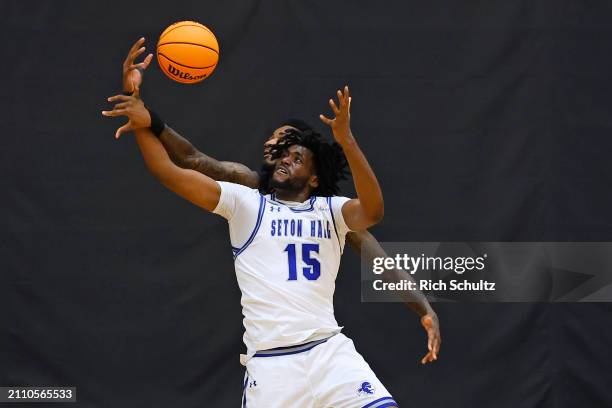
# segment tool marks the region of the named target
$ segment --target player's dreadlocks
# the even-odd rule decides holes
[[[346,178],[348,173],[347,166],[347,162],[341,147],[338,143],[325,140],[321,135],[308,126],[304,130],[296,129],[289,129],[279,142],[271,148],[271,154],[273,160],[280,158],[292,145],[299,145],[308,149],[312,152],[315,171],[319,182],[318,186],[312,193],[312,195],[323,196],[333,196],[338,194],[340,190],[338,185],[339,181]]]

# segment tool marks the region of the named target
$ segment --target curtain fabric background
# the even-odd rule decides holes
[[[2,112],[0,146],[2,187],[0,385],[76,385],[79,406],[228,407],[240,404],[243,369],[237,357],[243,351],[241,313],[226,223],[173,195],[148,175],[132,135],[114,141],[114,130],[125,122],[101,117],[108,96],[121,92],[121,64],[131,44],[143,35],[151,53],[160,32],[173,21],[192,19],[211,27],[220,41],[220,61],[215,73],[201,84],[186,86],[167,80],[154,62],[146,72],[141,96],[174,128],[211,156],[259,167],[264,140],[283,118],[300,116],[327,132],[316,116],[328,111],[327,99],[346,83],[352,88],[352,129],[376,172],[385,194],[386,217],[372,232],[380,241],[612,241],[611,137],[612,5],[605,1],[369,2],[259,1],[195,2],[4,2],[0,5],[3,39]],[[611,407],[611,304],[433,304],[441,320],[443,343],[439,361],[425,368],[419,364],[427,342],[415,314],[400,304],[360,303],[359,260],[352,250],[346,250],[337,284],[335,304],[338,321],[402,407]],[[351,183],[344,183],[343,194],[353,194]]]

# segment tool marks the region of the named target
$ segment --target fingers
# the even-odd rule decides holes
[[[347,104],[344,96],[342,92],[343,91],[337,90],[337,95],[340,107],[343,108],[347,106]]]
[[[115,95],[106,99],[110,102],[121,101],[114,105],[113,110],[107,111],[102,111],[102,115],[111,117],[118,116],[127,115],[127,108],[132,104],[135,99],[139,97],[139,89],[140,88],[136,87],[132,96],[122,95]]]
[[[421,364],[425,364],[431,360],[429,360],[430,356],[430,353],[427,353],[421,360]]]
[[[351,99],[348,86],[344,86],[344,92],[340,90],[337,90],[336,95],[338,99],[338,104],[333,99],[329,99],[328,103],[334,114],[337,118],[341,113],[346,115],[350,110],[350,105]],[[320,114],[321,121],[326,124],[331,126],[334,121]]]
[[[134,62],[138,56],[140,56],[147,48],[141,45],[145,42],[144,36],[132,46],[124,62],[124,70],[129,71],[135,69],[141,69],[143,70],[147,68],[152,60],[153,54],[148,54],[143,62],[136,64]]]
[[[128,53],[129,54],[133,53],[136,50],[141,47],[142,44],[144,43],[145,39],[146,38],[142,37],[136,41],[131,47]]]
[[[122,116],[127,114],[127,109],[114,109],[110,111],[102,111],[102,115],[105,116],[111,117]]]
[[[428,346],[428,355],[431,355],[432,361],[437,359],[437,354],[436,345],[438,336],[436,331],[433,329],[427,329],[428,341],[427,348]]]
[[[146,50],[146,47],[142,46],[144,47],[141,47],[130,55],[130,60],[133,61],[139,56]]]
[[[428,330],[428,346],[429,352],[432,356],[433,360],[437,360],[440,348],[441,340],[440,336],[438,331],[431,329],[432,330]]]
[[[119,100],[125,101],[129,101],[132,97],[127,95],[115,95],[106,99],[110,102],[113,102]]]
[[[147,68],[151,62],[153,57],[153,54],[151,53],[149,54],[148,54],[144,61],[142,63],[138,64],[140,67],[143,70]]]
[[[127,116],[128,109],[132,103],[139,95],[139,88],[136,87],[134,92],[132,96],[120,95],[115,95],[106,99],[110,102],[121,101],[114,105],[113,110],[101,112],[103,116],[112,117],[123,116]],[[132,124],[131,120],[116,130],[115,137],[117,140],[122,134],[132,129]]]
[[[441,344],[441,338],[438,332],[437,335],[436,334],[434,344],[433,348],[433,352],[436,360],[439,353]]]
[[[328,118],[325,116],[321,114],[320,113],[319,117],[322,122],[330,126],[332,126],[333,120]]]
[[[435,361],[435,359],[432,353],[433,352],[429,352],[422,358],[421,363],[422,364],[427,364],[427,363]]]
[[[438,326],[434,318],[429,314],[425,314],[427,315],[422,316],[421,321],[422,326],[424,327],[427,333],[428,339],[428,355],[431,361],[436,361],[439,352],[441,340]]]
[[[337,106],[333,100],[334,99],[329,99],[329,101],[328,102],[334,114],[335,115],[337,116],[340,112],[339,108]]]
[[[440,342],[441,342],[439,334],[432,329],[430,334],[428,331],[428,347],[429,351],[421,361],[422,365],[427,363],[437,361],[440,346]]]
[[[341,113],[350,113],[350,105],[351,99],[348,86],[345,86],[343,90],[337,90],[336,95],[338,99],[338,104],[333,103],[333,99],[329,102],[335,115],[337,116]]]
[[[343,91],[339,90],[337,90],[337,96],[341,107],[348,107],[350,99],[349,89],[347,85],[346,84]]]
[[[115,138],[118,139],[121,135],[121,134],[130,130],[131,130],[131,122],[129,122],[119,128],[117,130],[115,134]]]
[[[127,56],[125,60],[125,64],[127,65],[131,65],[132,61],[136,58],[136,55],[134,55],[135,52],[140,49],[146,38],[142,37],[134,43],[130,49]]]
[[[438,355],[440,347],[440,338],[438,333],[432,330],[432,334],[431,334],[429,343],[431,344],[430,352],[431,352],[433,359],[433,360],[437,360]]]
[[[116,104],[113,108],[113,110],[116,110],[126,108],[130,103],[128,100],[127,102],[123,102]]]
[[[134,62],[138,56],[139,56],[144,52],[146,48],[142,47],[136,51],[128,56],[125,62],[123,67],[128,66],[127,71],[139,68],[138,64],[134,64]]]

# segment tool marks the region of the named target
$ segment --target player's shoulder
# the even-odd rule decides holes
[[[338,196],[315,196],[314,207],[319,210],[328,211],[337,210],[341,209],[346,202],[350,200],[350,197]]]
[[[265,201],[263,197],[258,190],[239,184],[229,182],[217,181],[221,189],[220,202],[229,203],[233,203],[241,207],[247,206],[248,207],[257,207],[261,205],[263,201]]]
[[[260,194],[258,190],[250,187],[245,186],[241,184],[223,181],[217,181],[222,191],[228,192],[229,193],[233,193],[241,195],[250,195],[259,196]]]
[[[335,195],[333,196],[317,196],[317,202],[327,203],[328,206],[334,206],[341,205],[350,200],[351,200],[351,198],[339,195]]]

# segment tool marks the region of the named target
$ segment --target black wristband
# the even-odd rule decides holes
[[[160,136],[163,131],[165,127],[165,123],[163,121],[159,116],[159,115],[149,108],[147,107],[149,113],[151,118],[151,123],[150,127],[153,133],[154,134],[158,137],[161,137]]]

